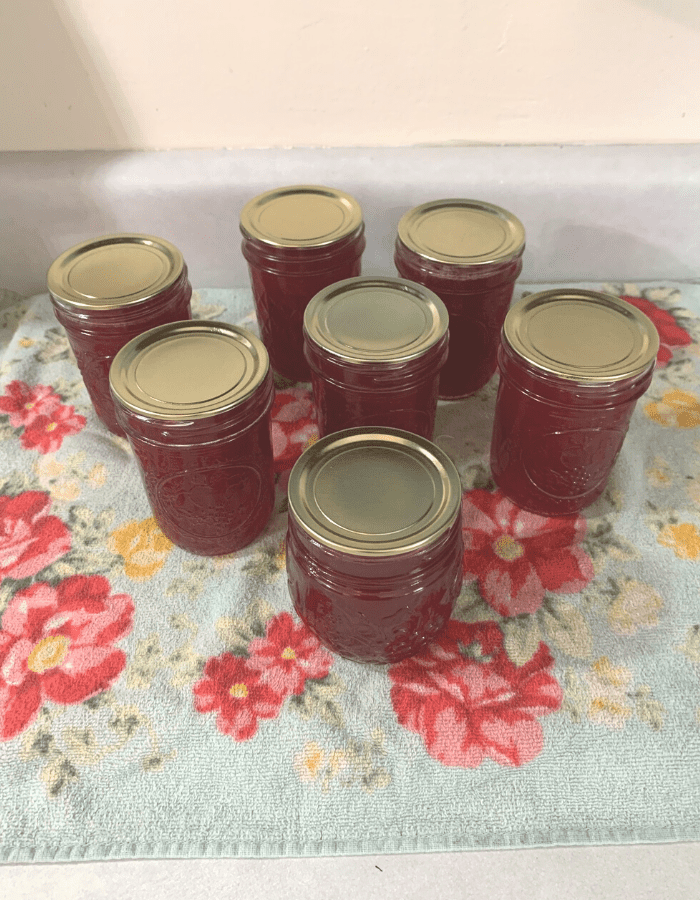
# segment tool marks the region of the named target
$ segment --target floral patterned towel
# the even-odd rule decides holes
[[[94,415],[65,339],[45,296],[25,301],[6,292],[0,318],[0,859],[11,861],[152,857],[258,856],[396,852],[584,843],[700,840],[700,286],[606,285],[650,314],[660,331],[662,344],[652,387],[635,411],[629,434],[604,497],[579,517],[547,519],[523,512],[494,489],[487,462],[496,380],[468,401],[440,404],[436,440],[456,461],[463,481],[464,587],[448,629],[421,656],[387,667],[357,665],[326,651],[293,613],[285,579],[286,482],[293,461],[317,433],[308,386],[280,386],[274,408],[273,438],[278,476],[277,509],[261,538],[243,552],[217,559],[198,558],[171,546],[152,519],[128,445],[107,432]],[[196,315],[256,326],[249,291],[200,291],[195,298]]]

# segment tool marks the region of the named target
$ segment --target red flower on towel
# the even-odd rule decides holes
[[[656,364],[657,368],[665,368],[673,356],[674,348],[686,346],[692,343],[692,338],[682,327],[678,325],[673,315],[668,311],[661,308],[651,301],[641,297],[624,295],[620,298],[636,307],[651,319],[659,334],[660,344]]]
[[[246,658],[226,652],[217,657],[210,658],[205,665],[203,678],[193,686],[195,708],[202,713],[217,711],[216,725],[220,731],[238,741],[249,740],[256,733],[259,719],[267,719],[277,717],[284,699],[260,679],[260,673],[249,666]]]
[[[58,450],[66,436],[76,434],[86,425],[86,418],[76,413],[73,406],[62,404],[60,396],[49,386],[43,385],[29,386],[24,382],[16,380],[9,384],[4,395],[0,396],[0,413],[8,414],[11,426],[17,428],[25,428],[19,440],[25,449],[37,449],[42,455]]]
[[[545,592],[577,593],[594,577],[592,561],[580,545],[586,531],[586,520],[582,517],[545,517],[521,510],[498,490],[493,494],[479,488],[465,493],[463,500],[464,572],[466,577],[478,578],[480,590],[485,600],[502,616],[512,616],[535,612],[541,605]]]
[[[76,704],[109,687],[124,669],[126,658],[124,652],[112,646],[130,630],[134,608],[131,597],[123,594],[111,595],[109,582],[102,576],[74,575],[54,586],[40,581],[17,593],[2,614],[0,636],[0,739],[9,740],[25,729],[33,720],[45,698],[60,704]]]
[[[48,515],[51,502],[47,494],[35,491],[27,491],[15,497],[0,496],[0,578],[10,578],[19,579],[33,576],[67,552],[71,546],[70,532],[64,523],[55,516]]]
[[[318,438],[315,410],[311,392],[303,388],[290,388],[277,391],[272,408],[272,441],[275,466],[275,471],[280,472],[291,469],[296,460],[308,445]]]
[[[53,409],[47,414],[38,416],[24,431],[20,439],[22,446],[26,449],[36,449],[43,454],[54,452],[59,449],[66,436],[77,434],[86,425],[86,419],[81,415],[75,413],[73,406],[62,405]]]
[[[399,724],[421,736],[430,755],[445,765],[474,768],[488,757],[502,765],[520,766],[534,759],[543,750],[544,737],[539,718],[560,708],[563,694],[561,687],[550,672],[554,660],[543,642],[528,664],[517,668],[503,651],[503,634],[496,623],[465,624],[453,620],[435,641],[421,654],[390,667],[391,699]]]
[[[10,425],[15,428],[31,425],[34,420],[40,416],[49,414],[61,405],[61,399],[51,386],[43,385],[29,386],[24,382],[15,379],[7,386],[5,395],[0,396],[0,412],[9,415]]]
[[[318,679],[325,677],[329,672],[333,662],[333,656],[322,647],[318,639],[304,623],[296,624],[290,613],[284,612],[270,620],[267,624],[265,637],[254,639],[249,646],[249,667],[260,674],[261,681],[269,686],[282,698],[292,694],[302,694],[307,678]]]

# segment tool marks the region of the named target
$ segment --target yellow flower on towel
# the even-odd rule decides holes
[[[668,524],[661,529],[658,538],[659,543],[672,549],[678,558],[691,560],[697,560],[700,556],[700,533],[695,525],[688,523],[680,523],[678,524]]]
[[[651,628],[657,626],[659,621],[658,614],[664,604],[662,597],[649,585],[636,580],[629,580],[622,588],[619,594],[611,604],[608,611],[608,620],[613,630],[619,634],[630,635],[642,628]]]
[[[693,428],[700,425],[700,402],[694,394],[679,389],[675,389],[665,393],[661,401],[648,403],[643,409],[648,417],[666,427]]]
[[[584,676],[590,692],[590,698],[588,714],[590,720],[614,728],[621,728],[633,713],[633,709],[629,703],[628,688],[632,677],[631,673],[626,667],[618,666],[613,666],[607,657],[601,657],[593,663],[588,673]]]
[[[110,538],[110,549],[124,557],[124,569],[127,576],[135,580],[145,580],[151,577],[162,568],[174,545],[163,534],[153,517],[140,521],[130,521],[122,525],[113,532]]]

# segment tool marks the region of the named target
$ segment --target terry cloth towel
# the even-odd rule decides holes
[[[661,347],[652,387],[637,405],[626,441],[604,496],[579,517],[546,519],[521,512],[495,489],[488,470],[488,452],[497,378],[470,400],[440,404],[435,439],[456,461],[464,486],[465,585],[443,640],[459,652],[450,668],[428,666],[434,644],[417,659],[388,666],[362,666],[326,652],[294,614],[285,578],[286,485],[291,464],[316,434],[311,394],[305,384],[279,388],[273,411],[277,483],[276,512],[255,544],[227,558],[198,558],[170,545],[154,522],[127,442],[108,433],[95,416],[65,339],[46,296],[25,300],[5,292],[1,323],[0,440],[0,859],[13,862],[144,857],[276,856],[405,852],[548,845],[700,840],[700,286],[605,285],[640,306],[659,327]],[[195,297],[195,315],[256,327],[249,290],[201,290]]]

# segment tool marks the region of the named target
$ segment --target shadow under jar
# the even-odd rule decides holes
[[[592,503],[602,494],[625,437],[637,399],[647,390],[652,378],[659,345],[658,334],[652,322],[634,306],[618,298],[587,290],[552,290],[530,295],[517,303],[509,311],[504,324],[498,359],[500,377],[491,447],[491,470],[500,489],[523,509],[546,516],[574,514]]]
[[[370,430],[351,429],[325,437],[304,452],[292,470],[289,483],[289,512],[286,559],[289,589],[297,613],[329,649],[358,662],[391,663],[414,654],[437,635],[449,619],[462,583],[461,485],[456,468],[444,452],[428,441],[399,429],[379,428]]]
[[[160,326],[134,339],[118,353],[111,367],[110,382],[118,417],[133,449],[153,514],[164,534],[176,545],[193,553],[207,556],[231,553],[249,544],[259,535],[269,520],[274,504],[273,460],[270,429],[270,413],[274,391],[267,353],[261,341],[243,328],[218,322],[194,321]]]
[[[496,371],[496,359],[501,326],[511,301],[515,282],[521,271],[525,240],[524,226],[513,214],[495,205],[476,200],[447,199],[425,203],[410,210],[399,220],[394,259],[398,275],[424,285],[436,293],[446,305],[450,319],[449,355],[441,373],[439,396],[443,399],[459,399],[473,394],[486,384]]]
[[[322,290],[311,300],[304,314],[304,351],[311,370],[313,390],[321,436],[348,428],[379,425],[403,429],[429,439],[433,436],[440,370],[447,358],[448,314],[443,302],[431,291],[420,285],[398,278],[361,277],[345,280]]]
[[[183,257],[177,248],[161,238],[137,234],[115,234],[84,242],[66,251],[54,261],[48,272],[47,283],[56,317],[65,330],[96,414],[111,432],[124,437],[124,432],[117,421],[109,386],[109,366],[119,350],[134,337],[158,325],[191,318],[190,302],[192,291]]]
[[[243,235],[242,252],[248,263],[257,316],[263,341],[269,352],[272,368],[280,375],[293,381],[310,381],[310,374],[303,352],[303,315],[306,306],[313,296],[329,284],[361,274],[361,255],[365,247],[364,226],[360,204],[347,193],[329,187],[301,185],[270,190],[248,202],[241,212],[240,227]]]

